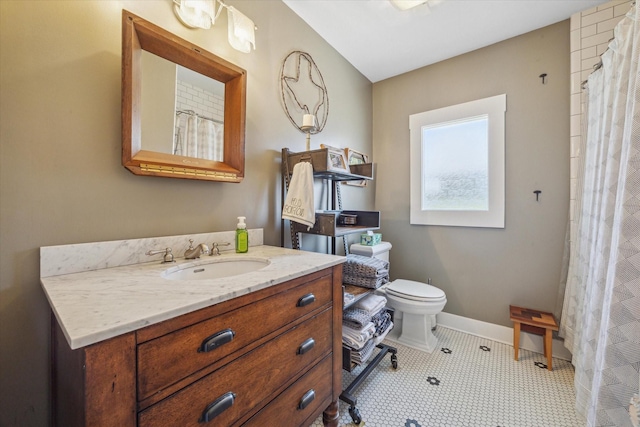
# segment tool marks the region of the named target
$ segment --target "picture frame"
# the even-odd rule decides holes
[[[345,150],[340,148],[328,146],[322,143],[320,148],[328,150],[327,159],[327,170],[334,172],[350,173],[346,155]]]
[[[359,151],[347,148],[345,150],[348,165],[359,165],[369,163],[369,156]],[[356,181],[344,181],[343,184],[348,185],[361,187],[365,187],[367,184],[367,180],[360,180]]]
[[[364,164],[368,163],[368,157],[367,155],[355,150],[346,147],[345,151],[347,156],[347,161],[349,165],[358,164]]]

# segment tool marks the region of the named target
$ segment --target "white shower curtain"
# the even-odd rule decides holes
[[[615,37],[602,57],[602,67],[590,75],[587,84],[587,106],[584,116],[586,131],[580,153],[582,161],[576,202],[577,232],[572,244],[568,276],[559,335],[565,337],[565,346],[572,352],[575,369],[576,409],[585,417],[587,426],[632,426],[628,411],[631,398],[638,393],[640,361],[640,116],[640,71],[638,65],[640,46],[638,6],[633,6],[616,28]]]
[[[173,154],[210,160],[223,161],[224,157],[223,148],[223,136],[224,132],[223,125],[212,120],[183,112],[176,113],[176,130],[175,134]]]

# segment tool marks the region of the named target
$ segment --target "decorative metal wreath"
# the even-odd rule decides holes
[[[329,102],[327,90],[321,73],[310,54],[300,51],[293,51],[287,55],[282,64],[280,75],[280,84],[283,107],[291,123],[301,132],[306,133],[301,129],[302,123],[302,115],[307,114],[313,114],[316,118],[316,128],[309,133],[316,134],[322,131],[327,121],[329,110]]]

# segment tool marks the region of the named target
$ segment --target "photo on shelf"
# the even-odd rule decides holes
[[[321,149],[328,149],[327,163],[328,161],[327,168],[328,170],[334,172],[350,173],[346,156],[344,149],[335,147],[328,146],[324,144],[320,144]]]
[[[368,155],[362,153],[358,151],[348,148],[346,148],[345,151],[348,165],[362,165],[368,163]],[[361,187],[365,187],[367,184],[367,180],[360,180],[356,181],[344,181],[343,184],[348,185]]]

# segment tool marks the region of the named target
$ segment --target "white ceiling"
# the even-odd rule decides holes
[[[604,0],[432,0],[427,4],[405,11],[398,10],[386,0],[282,0],[355,67],[373,83],[520,35],[569,18],[573,14],[607,2]]]

